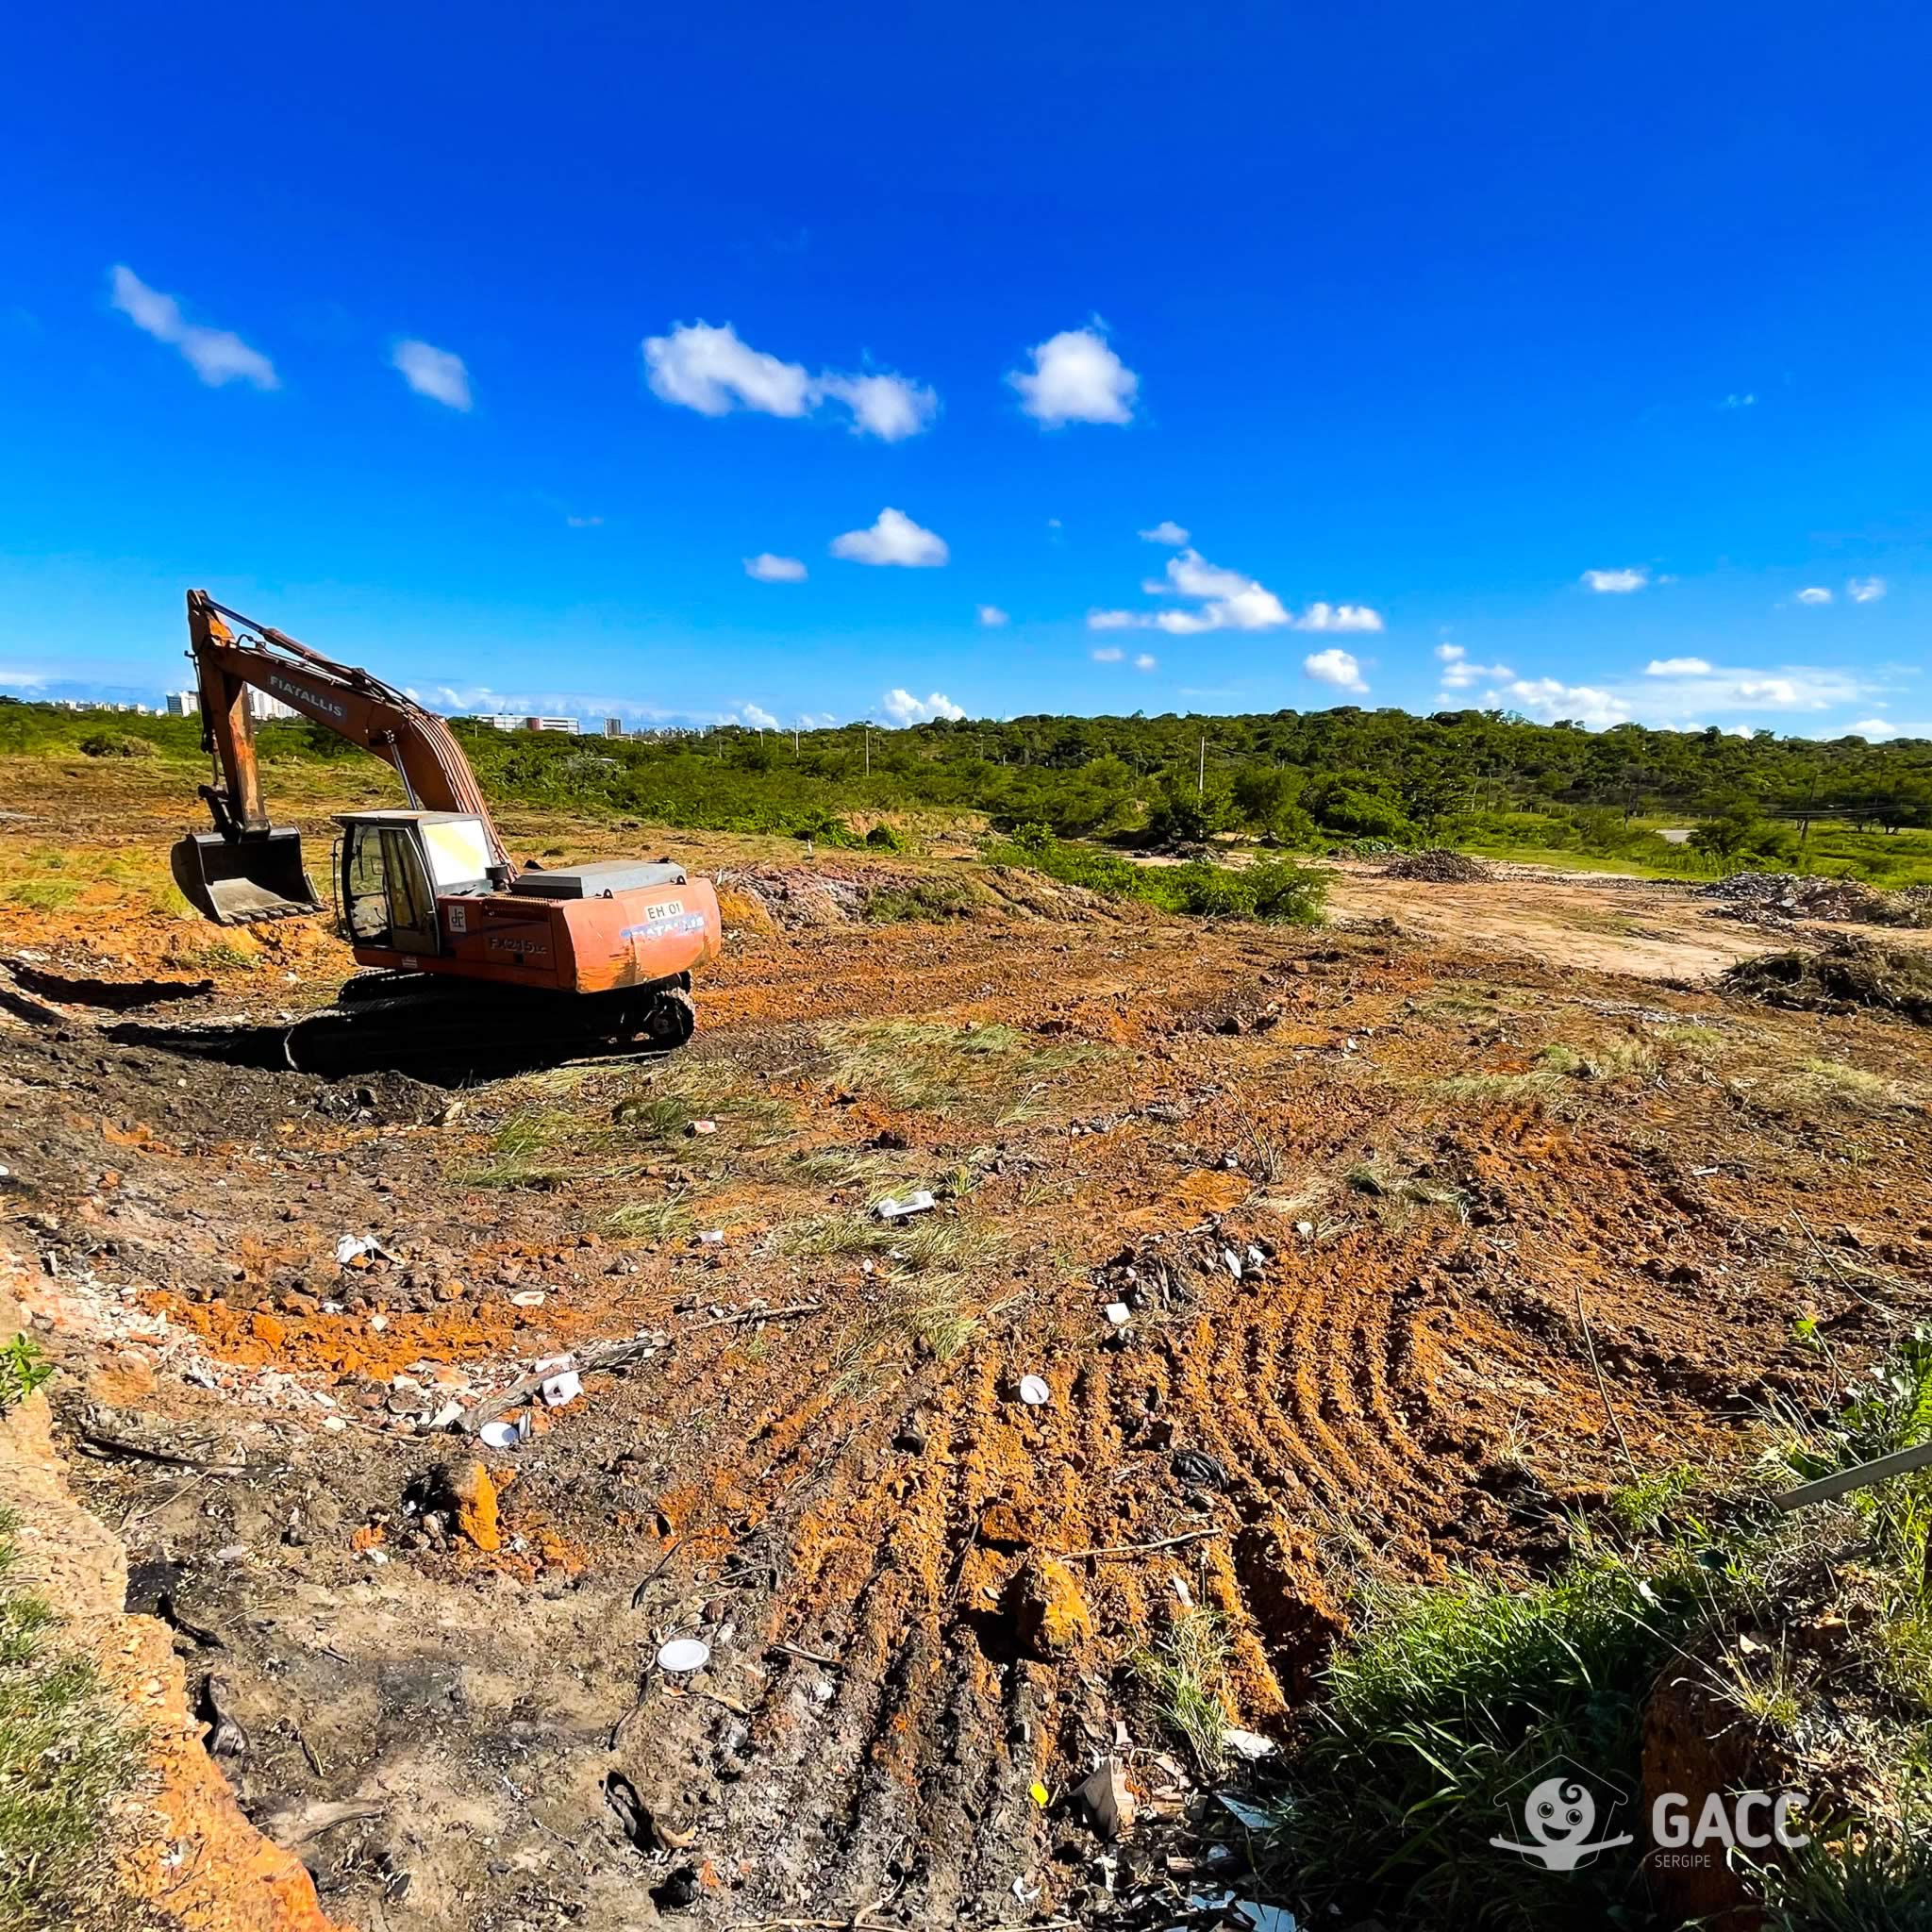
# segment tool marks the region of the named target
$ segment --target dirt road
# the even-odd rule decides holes
[[[1722,998],[1707,973],[1762,937],[1604,887],[1433,888],[1350,876],[1336,909],[1394,929],[1279,932],[1132,918],[1047,891],[953,923],[810,928],[762,889],[701,996],[698,1041],[676,1059],[577,1065],[455,1094],[392,1077],[343,1083],[192,1058],[74,991],[85,969],[125,979],[178,935],[123,908],[9,912],[7,951],[39,956],[38,991],[9,993],[0,1044],[0,1152],[37,1334],[61,1365],[59,1414],[86,1500],[128,1544],[136,1593],[220,1640],[189,1671],[219,1674],[250,1747],[232,1774],[247,1810],[315,1870],[325,1909],[357,1926],[405,1928],[776,1924],[1168,1924],[1189,1891],[1184,1865],[1103,1847],[1065,1798],[1102,1753],[1118,1753],[1154,1822],[1180,1832],[1194,1772],[1133,1661],[1187,1605],[1224,1620],[1229,1721],[1284,1737],[1360,1581],[1538,1566],[1625,1474],[1605,1395],[1640,1466],[1747,1454],[1754,1415],[1829,1386],[1807,1317],[1855,1360],[1888,1315],[1868,1271],[1927,1279],[1928,1042],[1907,1026],[1776,1012]],[[634,1344],[513,1447],[485,1448],[449,1424],[548,1356]],[[209,970],[217,991],[150,1024],[318,998],[341,956],[312,933]],[[659,1646],[689,1636],[709,1647],[702,1673],[661,1671]],[[936,1206],[899,1224],[870,1209],[922,1187]],[[341,1236],[378,1241],[344,1266]]]

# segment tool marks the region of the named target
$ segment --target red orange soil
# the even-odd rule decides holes
[[[1119,918],[1074,896],[941,925],[741,932],[699,996],[700,1035],[672,1072],[620,1064],[480,1088],[441,1125],[448,1095],[393,1080],[357,1090],[114,1041],[78,1007],[0,1031],[0,1157],[16,1175],[8,1237],[42,1272],[27,1298],[68,1370],[62,1417],[106,1404],[111,1434],[184,1444],[251,1473],[196,1481],[120,1457],[75,1479],[226,1646],[223,1664],[257,1747],[240,1774],[244,1800],[271,1824],[325,1800],[377,1807],[305,1844],[331,1911],[367,1926],[728,1924],[841,1915],[884,1896],[888,1924],[1013,1920],[1016,1879],[1050,1916],[1113,1919],[1081,1826],[1028,1791],[1064,1792],[1118,1737],[1145,1795],[1164,1744],[1127,1662],[1186,1596],[1221,1613],[1233,1649],[1228,1717],[1267,1732],[1289,1725],[1361,1578],[1533,1570],[1623,1475],[1583,1327],[1639,1462],[1746,1455],[1756,1409],[1825,1388],[1792,1323],[1812,1316],[1855,1360],[1888,1319],[1870,1271],[1924,1284],[1929,1264],[1926,1037],[1891,1024],[1778,1013],[1724,1001],[1699,976],[1752,935],[1681,920],[1664,978],[1608,973],[1572,945],[1574,897],[1349,880],[1342,902],[1399,932],[1278,932]],[[505,1488],[496,1554],[425,1519],[474,1446],[415,1424],[454,1391],[502,1388],[555,1350],[629,1336],[641,1351],[486,1467]],[[613,1135],[669,1077],[717,1108],[719,1134],[699,1143]],[[485,1186],[505,1122],[562,1112],[547,1180]],[[887,1167],[947,1196],[900,1244],[855,1233]],[[17,915],[0,941],[83,965],[87,920]],[[653,1851],[627,1841],[606,1793],[616,1776],[665,1827]],[[711,1669],[687,1685],[654,1668],[667,1636],[707,1640]],[[365,1272],[335,1264],[340,1233],[375,1233],[400,1259]],[[327,942],[303,942],[291,992],[319,997]],[[1024,1602],[1045,1574],[1062,1638],[1041,1642]],[[217,1004],[262,1010],[262,975],[237,969]],[[675,1209],[665,1235],[624,1235],[611,1214]],[[693,1904],[649,1895],[689,1865]],[[1023,1374],[1047,1382],[1043,1407],[1017,1400]],[[923,1089],[898,1077],[946,1054]]]

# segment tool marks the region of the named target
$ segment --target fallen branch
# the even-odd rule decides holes
[[[746,1309],[694,1324],[686,1334],[707,1329],[768,1320],[788,1319],[822,1312],[824,1305],[818,1302],[806,1302],[776,1308],[759,1308]]]
[[[1149,1554],[1185,1545],[1223,1534],[1222,1525],[1213,1525],[1156,1541],[1139,1544],[1100,1547],[1052,1553],[1059,1560],[1115,1558]]]
[[[85,1424],[75,1430],[81,1444],[102,1456],[118,1456],[193,1472],[201,1475],[230,1477],[286,1474],[285,1467],[267,1464],[220,1463],[112,1435]]]
[[[841,1660],[822,1655],[787,1642],[775,1641],[768,1644],[768,1648],[828,1669],[842,1669]]]
[[[1641,1479],[1611,1402],[1606,1379],[1599,1363],[1592,1334],[1583,1300],[1580,1277],[1574,1282],[1577,1310],[1591,1364],[1593,1371],[1607,1417],[1619,1443],[1624,1460],[1634,1481]]]

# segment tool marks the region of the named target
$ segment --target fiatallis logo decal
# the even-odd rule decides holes
[[[346,720],[347,710],[343,702],[288,679],[278,674],[269,673],[266,681],[270,688],[303,706],[339,720]]]

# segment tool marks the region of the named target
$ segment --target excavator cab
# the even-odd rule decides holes
[[[171,852],[171,870],[181,893],[203,917],[221,924],[243,924],[316,913],[322,905],[306,870],[299,829],[271,826],[260,831],[191,833],[175,843]]]
[[[444,948],[436,910],[438,894],[487,891],[491,858],[482,821],[470,815],[441,812],[384,810],[339,816],[337,822],[343,829],[341,868],[341,898],[343,930],[353,944],[419,956],[439,954]]]

